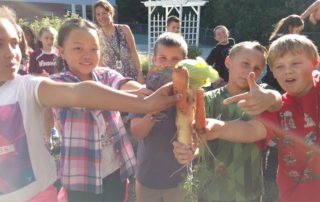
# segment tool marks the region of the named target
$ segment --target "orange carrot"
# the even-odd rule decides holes
[[[172,75],[173,86],[174,92],[175,94],[179,94],[181,95],[181,99],[177,102],[177,109],[185,113],[185,111],[188,105],[188,95],[189,79],[189,75],[188,70],[184,67],[177,67],[179,68],[174,68]]]
[[[177,133],[178,141],[186,145],[190,145],[192,141],[192,122],[194,118],[194,98],[193,100],[194,95],[193,91],[189,88],[189,74],[188,70],[184,67],[178,67],[173,70],[172,76],[173,86],[174,92],[180,94],[181,98],[177,103],[176,108],[177,106],[176,119]]]
[[[205,104],[204,103],[204,90],[201,88],[196,91],[196,103],[195,120],[195,126],[194,126],[197,131],[200,131],[205,129],[206,123]]]

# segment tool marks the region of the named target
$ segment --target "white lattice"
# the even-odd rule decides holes
[[[202,0],[149,0],[142,2],[148,9],[148,53],[150,57],[152,50],[155,42],[159,35],[166,31],[166,23],[168,16],[170,16],[172,12],[178,13],[181,23],[181,33],[185,38],[189,46],[194,46],[198,47],[199,38],[200,18],[200,13],[201,7],[208,1]],[[186,10],[185,8],[191,8]]]
[[[197,17],[196,15],[189,12],[188,14],[184,15],[181,25],[181,32],[189,46],[198,46],[199,33],[198,28],[198,24]]]

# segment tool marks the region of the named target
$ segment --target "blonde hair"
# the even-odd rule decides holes
[[[229,56],[230,58],[234,57],[237,53],[245,49],[249,49],[256,50],[262,53],[265,60],[267,59],[267,49],[262,45],[259,42],[255,41],[246,41],[235,44],[232,48],[231,48]]]
[[[310,60],[314,61],[318,61],[319,59],[318,50],[317,48],[312,41],[305,36],[301,35],[293,34],[289,34],[281,37],[274,41],[270,46],[268,54],[268,62],[270,67],[273,68],[275,60],[282,57],[287,54],[289,53],[294,54],[305,54]]]
[[[180,48],[184,56],[187,57],[188,53],[188,46],[185,40],[181,34],[169,32],[164,32],[166,33],[161,34],[156,41],[154,47],[154,55],[156,55],[158,50],[159,45],[162,45],[168,47],[176,47]]]

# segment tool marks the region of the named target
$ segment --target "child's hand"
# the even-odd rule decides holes
[[[224,100],[224,104],[228,105],[229,104],[237,101],[237,105],[245,112],[250,115],[256,115],[270,109],[281,96],[280,94],[275,95],[277,91],[272,91],[265,89],[264,89],[257,84],[255,80],[255,75],[252,71],[248,76],[247,80],[249,87],[249,92],[244,93],[230,97]]]
[[[160,111],[162,112],[159,112],[151,114],[152,120],[155,122],[160,122],[166,119],[168,119],[168,117],[165,111]]]
[[[220,129],[224,126],[225,123],[222,121],[216,119],[208,118],[206,120],[206,125],[205,132],[206,133],[202,134],[205,138],[209,140],[213,140],[219,138]]]
[[[181,100],[181,95],[173,95],[173,88],[172,83],[167,83],[169,84],[166,84],[161,87],[153,93],[145,98],[147,101],[146,105],[146,109],[148,109],[148,111],[152,113],[156,113],[162,110],[174,105],[180,98]]]
[[[45,70],[44,69],[40,75],[44,77],[49,77],[49,73]]]
[[[320,20],[320,1],[318,0],[316,1],[312,4],[302,13],[300,17],[304,20],[309,17],[309,21],[313,24],[315,25],[318,23],[316,22]]]
[[[191,146],[185,145],[177,141],[174,141],[173,144],[174,149],[173,150],[174,155],[176,159],[180,164],[185,165],[190,163],[193,159],[197,157],[198,154],[197,151],[198,150],[196,145]]]
[[[132,93],[137,95],[141,97],[145,97],[152,94],[153,92],[153,91],[149,89],[144,86],[145,87],[142,87],[132,92]]]

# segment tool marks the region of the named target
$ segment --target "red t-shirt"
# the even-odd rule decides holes
[[[315,85],[307,94],[302,97],[295,97],[285,94],[282,96],[283,106],[281,110],[275,113],[265,112],[258,117],[267,128],[267,137],[264,143],[266,144],[271,138],[278,137],[279,141],[278,148],[278,161],[279,161],[277,177],[281,202],[302,202],[300,201],[316,202],[320,201],[320,140],[319,136],[320,116],[320,91],[319,76],[314,81]]]

